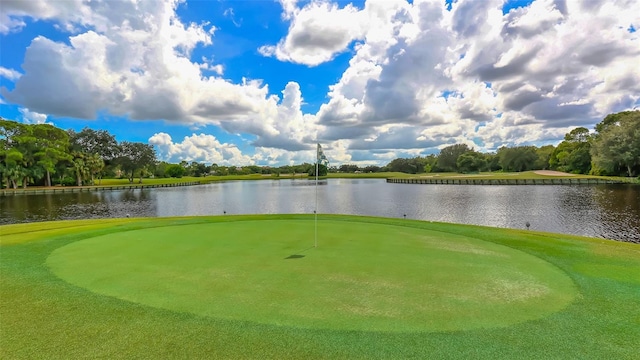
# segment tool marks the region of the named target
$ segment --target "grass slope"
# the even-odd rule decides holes
[[[559,176],[550,174],[541,174],[534,171],[512,172],[499,172],[486,172],[467,174],[456,173],[452,172],[446,173],[433,173],[412,175],[413,178],[455,179],[474,179],[497,180],[519,179],[520,180],[543,179],[571,179],[592,179],[611,180],[627,182],[636,182],[637,179],[625,177],[600,176],[577,174],[568,174]]]
[[[246,321],[254,316],[224,318],[200,314],[189,309],[182,311],[143,305],[141,300],[123,301],[115,296],[96,293],[96,281],[85,287],[72,285],[53,274],[65,267],[56,269],[56,256],[69,255],[72,249],[88,251],[91,244],[103,247],[100,252],[113,261],[118,248],[107,251],[108,242],[99,242],[101,235],[123,240],[140,230],[153,231],[194,227],[194,231],[229,226],[227,236],[227,245],[249,233],[261,234],[256,220],[292,220],[308,222],[311,217],[303,215],[104,220],[75,222],[69,221],[0,227],[0,348],[4,358],[84,358],[93,357],[146,358],[188,357],[197,358],[470,358],[635,358],[640,350],[637,340],[640,336],[640,246],[633,244],[553,234],[404,220],[345,216],[321,216],[321,223],[346,233],[351,226],[377,233],[388,232],[404,243],[405,252],[389,245],[390,239],[382,235],[376,243],[379,250],[368,253],[351,253],[363,250],[351,241],[344,242],[340,263],[349,258],[355,275],[358,269],[378,272],[374,278],[380,280],[396,271],[409,282],[425,280],[420,274],[410,274],[412,258],[419,256],[419,251],[405,251],[420,244],[433,244],[428,251],[442,251],[433,260],[446,256],[457,258],[441,246],[486,251],[507,248],[505,253],[520,257],[517,262],[501,264],[513,270],[522,261],[534,264],[549,264],[571,280],[578,295],[565,307],[535,319],[506,326],[444,331],[371,331],[341,328],[337,325],[301,328],[285,324],[274,324],[269,313],[258,314],[269,321]],[[299,246],[278,240],[277,234],[267,234],[262,251],[276,253],[299,253]],[[393,252],[398,270],[381,271],[375,264],[391,260],[372,255]],[[264,259],[256,259],[257,263],[239,264],[233,271],[264,266]],[[220,256],[217,269],[229,268],[235,264],[222,262],[234,256]],[[314,259],[312,254],[305,252],[306,258],[285,261],[302,266],[304,261]],[[194,240],[187,231],[177,233],[178,240]],[[246,251],[245,245],[233,245],[224,249]],[[200,254],[202,244],[195,240],[193,254]],[[81,278],[83,274],[62,275],[69,280]],[[302,244],[312,240],[297,232]],[[481,256],[465,260],[482,264]],[[160,231],[155,235],[159,239],[171,235]],[[326,238],[318,249],[331,245]],[[358,281],[370,278],[367,272]],[[549,284],[549,276],[540,279]],[[72,268],[80,263],[64,265]],[[366,236],[356,241],[368,241]],[[455,278],[464,274],[451,274]]]

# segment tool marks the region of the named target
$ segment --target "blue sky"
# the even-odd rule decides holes
[[[557,143],[571,129],[578,126],[592,127],[609,113],[640,106],[640,42],[638,35],[640,5],[635,1],[578,2],[561,0],[411,1],[400,0],[334,1],[179,1],[103,2],[34,0],[3,3],[0,14],[0,116],[27,123],[48,122],[65,129],[107,129],[120,141],[136,141],[154,144],[161,160],[233,164],[277,165],[313,161],[315,141],[320,141],[332,163],[384,164],[396,157],[436,153],[444,146],[463,142],[481,151],[492,151],[504,145]]]

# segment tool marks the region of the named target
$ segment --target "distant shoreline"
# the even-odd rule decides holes
[[[440,183],[448,181],[452,184],[471,184],[468,180],[473,180],[473,183],[492,182],[496,185],[525,184],[528,179],[532,185],[537,180],[550,180],[554,179],[565,180],[557,182],[563,184],[620,183],[640,184],[635,178],[612,177],[572,174],[547,170],[533,171],[512,173],[492,172],[472,174],[448,173],[411,174],[393,172],[369,173],[331,173],[326,176],[319,177],[319,179],[385,179],[389,182],[408,183],[412,180],[423,180],[422,183]],[[0,195],[35,194],[79,192],[152,188],[200,185],[218,182],[231,181],[274,180],[292,180],[301,179],[314,180],[315,177],[304,174],[253,174],[249,175],[237,175],[177,178],[145,178],[141,184],[136,180],[130,184],[127,179],[102,179],[101,184],[82,186],[54,186],[50,187],[32,186],[26,188],[8,189],[0,189]],[[539,182],[539,184],[555,184],[552,182]],[[570,179],[577,180],[572,183]],[[502,183],[494,181],[507,181]]]

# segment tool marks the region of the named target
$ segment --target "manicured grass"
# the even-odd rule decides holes
[[[300,173],[296,174],[261,174],[239,175],[231,175],[219,176],[215,175],[203,177],[162,178],[147,179],[143,179],[143,184],[159,184],[200,181],[201,183],[205,183],[223,181],[250,180],[274,180],[297,179],[315,179],[315,177]],[[416,175],[397,172],[380,172],[378,173],[330,173],[326,176],[321,178],[388,178],[392,177],[399,178],[405,178],[414,176]],[[102,179],[102,185],[128,185],[129,181],[126,179]],[[138,179],[134,179],[134,184],[138,184]]]
[[[167,184],[202,181],[205,178],[199,177],[183,177],[181,178],[143,178],[142,183],[143,185],[160,184]],[[128,179],[124,178],[107,178],[101,180],[99,185],[98,184],[98,180],[95,180],[95,186],[106,186],[125,185],[135,185],[139,184],[139,178],[134,179],[133,183],[130,183]]]
[[[545,316],[563,308],[575,297],[575,289],[569,277],[547,262],[513,249],[467,237],[452,235],[421,229],[343,221],[322,221],[318,229],[322,237],[322,247],[310,248],[314,227],[313,221],[261,220],[154,228],[100,236],[61,247],[50,255],[47,262],[53,273],[70,283],[97,293],[166,309],[219,318],[307,328],[383,331],[442,331],[503,326]]]
[[[631,178],[598,176],[577,174],[571,174],[563,176],[538,174],[534,171],[526,171],[522,172],[486,172],[467,174],[456,173],[452,172],[446,173],[430,173],[416,174],[411,177],[416,178],[454,179],[480,179],[493,180],[516,179],[551,179],[555,178],[592,179],[615,180],[620,181],[632,182],[636,179]]]
[[[241,216],[75,221],[0,226],[0,347],[4,358],[185,358],[617,358],[635,358],[640,349],[640,245],[546,233],[382,218],[320,215],[318,224],[319,248],[313,248],[313,221],[306,215]]]
[[[391,178],[407,178],[414,177],[416,174],[410,174],[399,172],[381,172],[377,173],[329,173],[326,178],[354,178],[358,179],[377,178],[384,178],[382,179]]]
[[[321,179],[333,178],[375,179],[398,178],[424,178],[447,179],[483,179],[492,180],[515,179],[539,179],[562,178],[583,178],[610,180],[640,184],[640,180],[636,178],[594,176],[590,175],[572,175],[569,177],[562,177],[537,174],[531,170],[526,172],[511,173],[497,172],[485,172],[477,174],[443,173],[433,173],[411,174],[396,172],[364,173],[331,173]],[[277,176],[274,174],[253,174],[249,175],[237,175],[217,176],[170,178],[145,178],[141,184],[136,177],[133,183],[129,183],[128,179],[103,179],[99,182],[97,179],[95,187],[104,187],[115,186],[172,184],[190,182],[198,182],[202,184],[224,181],[253,180],[277,180],[300,179],[311,180],[315,179],[305,174],[281,174]],[[44,188],[30,185],[26,191],[37,191]],[[23,188],[7,190],[14,191],[18,193],[25,191]]]
[[[449,173],[431,173],[411,174],[396,172],[364,173],[329,173],[325,178],[353,178],[357,179],[378,178],[384,179],[389,178],[425,178],[448,179],[483,179],[492,180],[515,179],[544,179],[561,178],[613,180],[634,183],[639,181],[634,178],[616,177],[573,174],[566,176],[540,175],[533,171],[525,171],[523,172],[485,172],[473,174]],[[292,174],[282,174],[278,177],[271,175],[251,174],[253,175],[239,175],[217,176],[172,178],[143,179],[143,184],[160,184],[199,181],[203,183],[222,181],[249,180],[280,180],[293,178]],[[127,179],[102,179],[102,185],[128,185],[129,183]],[[296,174],[295,179],[314,179],[304,174]],[[137,179],[133,183],[135,184],[139,183]]]

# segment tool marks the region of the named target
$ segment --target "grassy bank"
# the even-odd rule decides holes
[[[636,178],[615,177],[607,176],[584,175],[580,174],[547,175],[538,173],[535,171],[526,171],[524,172],[484,172],[471,174],[449,173],[439,173],[417,174],[410,176],[414,178],[454,179],[477,179],[498,180],[521,179],[519,180],[536,179],[544,179],[563,178],[567,179],[571,178],[576,179],[596,179],[622,181],[631,183],[638,182]]]
[[[5,358],[186,358],[618,358],[634,358],[640,350],[640,247],[634,244],[546,233],[382,218],[321,215],[318,225],[319,248],[313,248],[314,221],[307,215],[251,216],[92,220],[10,225],[0,227],[0,295],[0,347]]]
[[[250,175],[236,175],[214,176],[199,177],[165,178],[143,179],[143,183],[150,184],[156,184],[182,182],[200,181],[202,183],[206,183],[222,181],[255,180],[279,180],[302,179],[316,179],[308,174],[252,174]],[[331,173],[321,178],[384,178],[397,177],[404,178],[413,176],[414,175],[397,172],[382,172],[380,173]],[[104,179],[101,185],[125,185],[129,184],[128,179]],[[137,178],[133,184],[138,184]]]
[[[533,171],[508,173],[500,172],[485,172],[474,174],[446,173],[435,173],[409,174],[398,172],[360,173],[331,173],[321,179],[336,179],[340,178],[351,179],[376,179],[399,178],[407,179],[414,178],[451,179],[457,180],[472,179],[502,180],[517,179],[523,180],[530,179],[547,179],[560,178],[613,180],[628,183],[640,184],[640,181],[636,178],[594,176],[590,175],[569,174],[564,176],[548,175],[539,174]],[[117,186],[128,186],[170,184],[197,182],[204,184],[215,182],[228,181],[263,180],[286,180],[315,179],[305,174],[253,174],[249,175],[236,175],[174,178],[144,178],[141,184],[137,178],[133,183],[129,183],[128,179],[108,179],[96,180],[96,186],[83,186],[93,188]],[[34,186],[29,186],[26,191],[40,190],[46,188]],[[23,192],[23,188],[4,190],[12,192]],[[58,185],[52,188],[59,188]]]
[[[233,175],[217,176],[195,177],[167,178],[143,178],[142,183],[137,177],[131,184],[127,178],[109,178],[95,181],[96,185],[87,185],[81,187],[83,188],[94,188],[120,186],[126,186],[165,185],[196,182],[203,184],[226,181],[267,180],[311,180],[316,179],[305,174],[252,174],[250,175]],[[396,172],[383,172],[385,173],[351,174],[330,174],[328,178],[385,178],[393,177],[406,178],[413,175]],[[18,193],[26,191],[36,191],[46,189],[56,189],[62,187],[57,185],[49,188],[38,186],[29,186],[26,190],[21,187],[17,189],[1,189],[5,192],[14,193]],[[76,186],[67,186],[64,188],[76,188]]]

